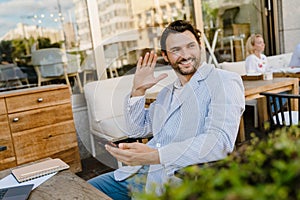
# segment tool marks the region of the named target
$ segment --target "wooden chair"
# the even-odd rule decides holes
[[[88,54],[84,60],[81,65],[81,70],[83,73],[83,85],[85,85],[89,82],[95,81],[94,74],[96,70],[95,62],[93,53],[89,54]],[[88,76],[92,77],[89,80]]]
[[[74,77],[74,79],[77,83],[81,93],[83,92],[82,86],[81,83],[78,72],[78,68],[74,70],[74,67],[72,67],[72,61],[68,62],[68,58],[66,53],[61,49],[57,48],[48,48],[46,49],[42,49],[32,52],[32,65],[33,65],[37,75],[38,81],[38,86],[41,86],[43,82],[60,79],[65,79],[67,85],[71,88],[69,77]]]
[[[80,91],[81,94],[83,91],[82,83],[81,82],[78,71],[80,70],[80,58],[77,57],[77,55],[71,54],[67,54],[68,63],[67,66],[67,73],[68,77],[73,77],[75,82],[76,82]]]
[[[13,64],[4,64],[6,65],[0,64],[0,87],[5,87],[7,88],[12,87],[25,85],[24,86],[30,87],[29,81],[28,80],[28,76],[27,74],[22,72],[22,71],[17,65]]]
[[[267,131],[272,131],[279,128],[292,126],[293,125],[299,125],[300,114],[299,110],[300,104],[300,95],[287,94],[279,93],[272,93],[264,92],[259,94],[266,96],[267,107],[268,117],[269,115],[270,129]]]

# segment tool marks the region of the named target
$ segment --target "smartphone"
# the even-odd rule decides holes
[[[105,143],[113,147],[118,148],[118,145],[112,142],[109,142]]]

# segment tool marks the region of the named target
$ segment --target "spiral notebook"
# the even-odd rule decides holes
[[[40,162],[36,163],[26,166],[14,169],[12,169],[12,173],[19,183],[33,179],[62,170],[70,168],[69,167],[69,165],[65,163],[65,162],[58,158],[54,158],[56,159],[50,159]]]

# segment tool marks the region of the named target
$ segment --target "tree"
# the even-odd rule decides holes
[[[12,41],[1,41],[0,46],[0,62],[7,62],[11,63],[12,61],[12,55],[11,57],[13,49],[12,46]]]
[[[45,38],[39,37],[41,38],[38,38],[39,49],[50,48],[60,48],[60,44],[58,43],[51,43],[50,39],[49,38]]]
[[[13,41],[12,39],[12,44],[13,48],[12,57],[14,61],[17,60],[22,57],[26,55],[26,41],[23,39],[14,39]]]

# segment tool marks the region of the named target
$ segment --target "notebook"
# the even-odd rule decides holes
[[[70,167],[65,162],[58,158],[54,159],[50,159],[40,162],[32,164],[27,166],[16,168],[11,171],[12,173],[19,183],[33,179],[49,174],[60,171],[61,170],[67,169]]]
[[[13,187],[3,188],[0,189],[0,200],[26,200],[28,197],[33,187],[33,184],[30,184],[26,185],[22,185]]]

